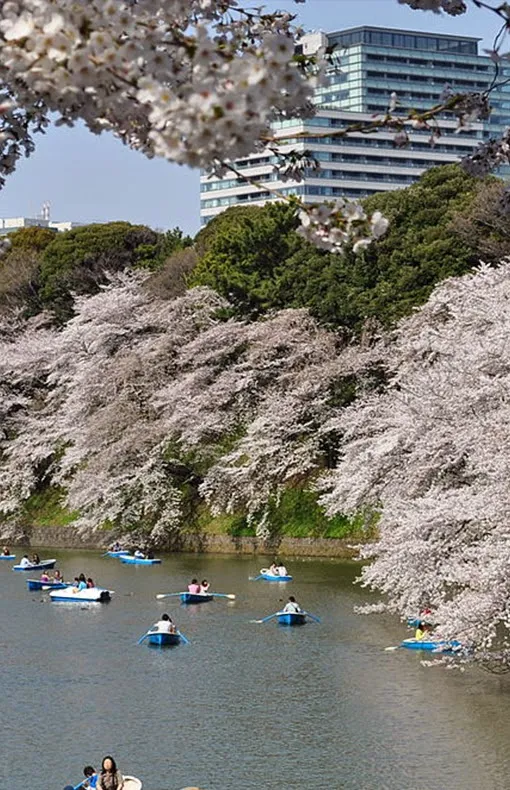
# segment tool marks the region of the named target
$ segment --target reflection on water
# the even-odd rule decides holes
[[[161,567],[126,566],[91,552],[51,551],[69,578],[82,571],[116,592],[110,605],[55,604],[43,593],[27,593],[24,574],[12,573],[7,562],[0,566],[2,705],[0,749],[0,788],[7,790],[61,790],[67,783],[78,783],[84,764],[97,764],[105,753],[113,753],[123,771],[143,778],[145,790],[174,790],[192,784],[208,790],[256,790],[276,788],[314,790],[438,790],[455,783],[467,790],[500,790],[509,786],[510,695],[505,682],[472,670],[463,674],[421,667],[419,654],[383,651],[385,646],[397,644],[406,631],[392,617],[356,617],[352,606],[369,598],[367,593],[351,584],[359,569],[350,562],[296,560],[287,564],[296,581],[288,585],[248,581],[262,563],[258,559],[183,555],[166,557]],[[220,600],[194,607],[182,607],[177,599],[155,600],[156,593],[182,590],[192,575],[212,579],[214,590],[238,594],[235,602]],[[192,644],[170,649],[150,649],[136,641],[165,610],[169,612]],[[274,621],[259,626],[249,621],[275,611],[290,592],[323,622],[296,629],[279,627]]]

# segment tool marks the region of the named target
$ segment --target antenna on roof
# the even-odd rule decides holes
[[[50,219],[50,203],[45,201],[42,205],[41,218],[44,220],[49,221]]]

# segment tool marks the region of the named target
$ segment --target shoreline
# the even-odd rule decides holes
[[[174,543],[161,548],[161,552],[226,554],[237,555],[265,555],[270,556],[279,555],[293,557],[327,557],[345,559],[356,559],[357,553],[348,539],[332,538],[293,538],[287,537],[273,538],[269,541],[263,541],[255,537],[238,537],[222,534],[201,534],[183,533]],[[5,538],[9,545],[70,549],[106,550],[113,540],[109,535],[102,533],[87,537],[81,536],[68,527],[34,527],[25,535],[16,540]]]

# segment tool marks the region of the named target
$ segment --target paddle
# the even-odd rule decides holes
[[[190,640],[187,639],[183,633],[178,630],[176,632],[185,644],[190,644]]]
[[[151,635],[155,633],[155,631],[149,631],[141,637],[138,641],[137,643],[138,645],[140,644],[147,638]]]
[[[235,594],[231,594],[213,593],[207,593],[208,595],[212,595],[213,597],[217,597],[226,598],[230,600],[235,600],[236,596]]]
[[[259,624],[264,623],[281,614],[281,612],[276,612],[262,619],[256,620],[251,620],[250,622]]]
[[[318,623],[322,622],[321,621],[320,618],[308,612],[304,611],[303,610],[303,614],[310,618]]]
[[[255,577],[249,577],[249,580],[252,581],[256,581],[261,579],[264,577],[260,574]]]
[[[156,599],[163,599],[171,597],[175,597],[179,596],[185,593],[178,592],[176,593],[163,594],[159,594],[155,595]]]

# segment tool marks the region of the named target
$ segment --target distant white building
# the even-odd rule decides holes
[[[77,227],[83,226],[85,223],[67,221],[59,222],[55,222],[45,218],[39,217],[34,218],[24,217],[14,217],[12,218],[0,218],[0,235],[5,235],[16,231],[23,228],[36,227],[41,227],[51,229],[60,232],[67,231]]]

